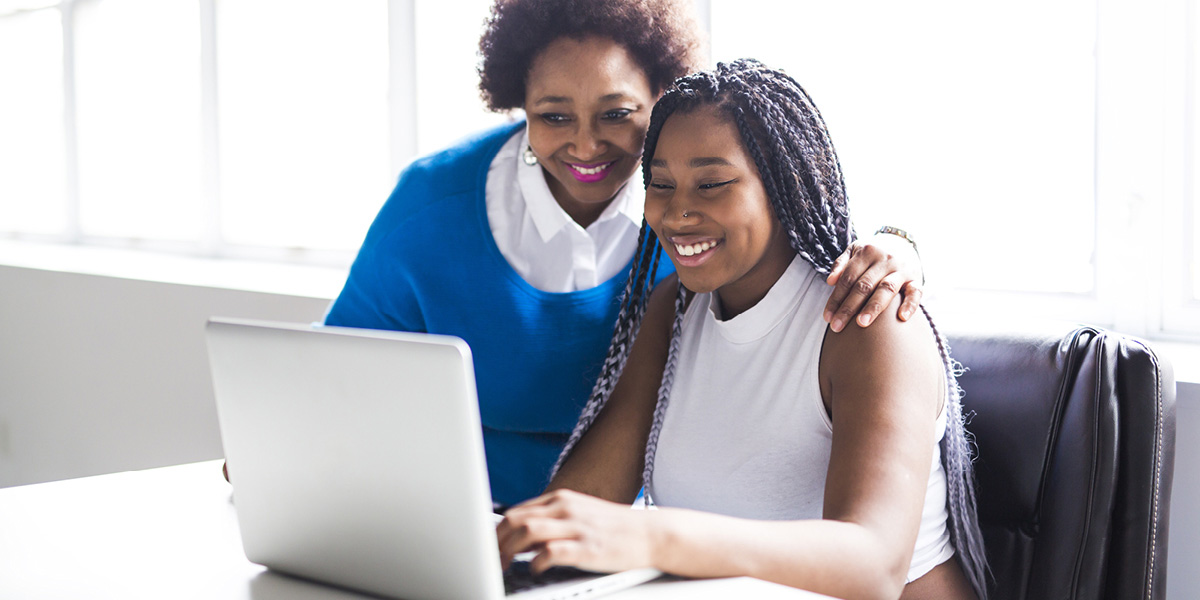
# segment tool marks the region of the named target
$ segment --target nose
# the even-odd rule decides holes
[[[600,133],[593,123],[581,123],[576,129],[571,141],[573,157],[583,161],[587,161],[600,158],[605,150],[605,143],[601,138]]]
[[[697,210],[686,193],[676,190],[676,193],[672,194],[670,201],[663,203],[660,220],[662,228],[671,231],[680,232],[701,222],[703,217]]]

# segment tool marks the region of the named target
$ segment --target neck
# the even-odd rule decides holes
[[[719,301],[723,320],[729,320],[750,309],[762,300],[783,274],[796,256],[795,251],[785,242],[781,244],[774,244],[763,259],[741,278],[714,291]]]

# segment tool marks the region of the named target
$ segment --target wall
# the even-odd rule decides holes
[[[319,321],[329,300],[5,266],[0,266],[0,487],[212,459],[222,456],[202,331],[207,318],[218,315],[302,322]]]
[[[202,333],[206,319],[215,315],[301,322],[320,320],[330,296],[274,294],[19,267],[0,266],[0,487],[213,459],[222,455]],[[1200,382],[1179,385],[1177,452],[1171,511],[1168,599],[1200,598],[1200,486]]]

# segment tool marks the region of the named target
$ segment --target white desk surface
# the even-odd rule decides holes
[[[137,600],[169,598],[239,600],[364,600],[367,596],[278,575],[248,561],[242,550],[230,487],[221,477],[219,460],[141,471],[128,472],[4,489],[0,489],[0,598],[15,600],[72,598]],[[607,597],[624,600],[675,598],[700,599],[712,598],[815,599],[823,596],[747,578],[654,582]]]

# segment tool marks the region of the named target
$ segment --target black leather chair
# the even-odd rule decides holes
[[[1139,340],[1089,327],[1072,330],[1014,334],[947,333],[954,357],[968,369],[960,378],[968,428],[976,439],[979,516],[994,579],[992,599],[1160,599],[1165,597],[1168,517],[1174,458],[1175,422],[1175,383],[1169,364]]]

